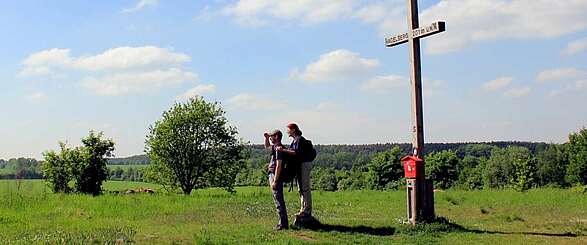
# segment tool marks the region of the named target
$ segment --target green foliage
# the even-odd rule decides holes
[[[583,128],[577,133],[572,133],[569,135],[568,154],[569,166],[568,164],[566,175],[566,181],[571,184],[587,184],[587,128]]]
[[[466,156],[481,157],[489,158],[491,156],[491,152],[495,149],[499,148],[498,147],[494,145],[484,144],[468,144],[461,147],[459,147],[456,151],[457,155],[461,156],[462,157]]]
[[[566,145],[558,145],[554,144],[546,147],[544,151],[539,152],[536,157],[537,165],[537,173],[536,171],[537,184],[541,186],[552,185],[556,186],[561,187],[566,185],[565,180],[566,169],[565,169],[568,164],[568,158],[566,152]]]
[[[66,144],[62,142],[59,142],[61,152],[58,153],[54,151],[48,151],[43,153],[45,161],[42,166],[42,170],[48,184],[53,192],[56,193],[60,192],[67,193],[71,191],[71,189],[68,184],[73,178],[72,171],[72,167],[73,161],[78,160],[72,158],[77,155],[78,149],[71,149],[67,148]]]
[[[536,170],[536,161],[534,157],[530,154],[526,157],[515,158],[512,163],[514,168],[514,175],[510,177],[510,182],[516,190],[520,191],[524,191],[534,187],[536,182],[535,178]]]
[[[225,113],[217,103],[209,103],[199,96],[184,103],[175,103],[171,109],[163,113],[163,118],[152,125],[146,140],[146,152],[151,160],[152,169],[154,174],[160,173],[161,176],[150,176],[150,178],[157,179],[164,183],[178,185],[182,190],[184,194],[189,195],[193,189],[215,186],[223,187],[228,191],[233,191],[237,173],[243,168],[245,155],[244,144],[236,139],[237,129],[228,125],[228,120],[224,117]]]
[[[482,172],[485,166],[487,159],[484,157],[476,157],[467,155],[460,161],[458,175],[459,173],[458,182],[459,186],[468,190],[483,189],[483,177]]]
[[[74,190],[81,193],[96,195],[101,193],[102,182],[108,178],[108,170],[106,166],[107,159],[104,157],[111,156],[114,149],[114,143],[111,139],[106,140],[102,139],[103,133],[101,132],[96,134],[94,131],[90,131],[89,135],[81,140],[84,146],[73,148],[68,148],[65,144],[60,142],[60,152],[48,151],[44,153],[45,161],[43,165],[43,172],[49,185],[54,192],[69,192],[73,189],[69,186],[69,182],[73,180],[75,186]]]
[[[587,185],[576,185],[571,188],[571,190],[572,192],[582,194],[587,194]]]
[[[484,186],[487,188],[502,188],[507,186],[509,182],[510,177],[513,173],[512,159],[509,153],[515,150],[512,148],[508,148],[506,149],[496,149],[492,150],[491,155],[486,164],[482,172]]]
[[[362,168],[356,167],[351,170],[347,170],[337,171],[336,175],[337,177],[337,190],[355,190],[366,189],[371,181],[371,176],[368,172],[364,172]]]
[[[457,168],[459,164],[459,160],[455,152],[449,150],[429,154],[425,159],[426,169],[426,175],[434,181],[435,187],[443,189],[447,189],[451,187],[457,180],[458,175]]]
[[[483,171],[483,181],[486,187],[495,188],[502,188],[511,185],[516,189],[521,191],[526,190],[535,185],[536,161],[529,150],[527,148],[511,146],[503,149],[494,149]]]
[[[338,180],[334,169],[330,168],[325,168],[317,167],[312,170],[311,174],[312,184],[312,188],[317,190],[332,191],[336,191],[337,189]]]
[[[372,189],[382,190],[389,184],[400,180],[403,174],[403,168],[401,162],[401,152],[400,148],[396,146],[390,150],[377,154],[372,160],[368,167],[368,170],[370,178],[370,185]]]
[[[90,131],[89,135],[81,140],[84,146],[79,148],[79,155],[72,156],[74,160],[72,162],[72,173],[74,177],[76,191],[87,194],[98,195],[101,193],[102,182],[108,178],[108,170],[106,166],[107,162],[106,157],[112,156],[112,152],[114,149],[114,142],[110,139],[102,139],[104,133],[100,132],[96,134],[94,131]]]
[[[109,172],[109,180],[128,181],[144,181],[144,170],[150,165],[107,165]]]
[[[151,160],[151,164],[145,169],[144,175],[144,179],[148,182],[160,184],[167,192],[174,192],[180,188],[179,184],[176,180],[170,168],[167,167],[162,164],[158,164],[152,161]]]

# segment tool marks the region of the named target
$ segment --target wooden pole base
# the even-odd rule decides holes
[[[432,180],[428,179],[406,179],[407,187],[406,189],[407,193],[407,214],[409,223],[414,225],[418,223],[424,223],[433,221],[435,217],[434,206],[433,185]]]

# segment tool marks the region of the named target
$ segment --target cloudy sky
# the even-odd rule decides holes
[[[384,37],[407,31],[405,0],[227,0],[193,1],[136,0],[87,2],[83,1],[23,1],[3,1],[0,10],[0,112],[0,158],[23,156],[40,158],[43,151],[57,148],[58,141],[66,141],[75,146],[90,129],[102,131],[116,142],[116,155],[123,156],[143,153],[146,130],[174,103],[198,95],[210,101],[218,101],[226,109],[228,118],[238,129],[242,138],[253,143],[262,143],[262,131],[283,127],[289,121],[298,122],[306,136],[318,144],[359,144],[411,141],[408,52],[406,45],[390,48],[384,46]],[[447,31],[424,39],[422,58],[426,142],[453,142],[506,140],[564,142],[569,133],[587,125],[587,0],[419,0],[421,25],[440,20],[447,21]]]

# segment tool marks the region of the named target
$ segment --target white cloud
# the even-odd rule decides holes
[[[360,90],[365,92],[380,93],[386,93],[394,89],[402,87],[406,87],[410,85],[410,80],[404,77],[395,75],[391,75],[387,76],[378,76],[371,79],[364,83],[360,86]]]
[[[32,54],[23,61],[24,67],[18,75],[29,76],[35,75],[39,76],[72,73],[77,77],[85,77],[81,81],[82,86],[100,95],[122,95],[136,93],[179,84],[185,81],[197,81],[197,74],[182,71],[181,64],[191,61],[190,56],[167,49],[153,46],[145,46],[141,47],[122,47],[112,48],[96,55],[72,56],[70,49],[49,49]]]
[[[281,102],[277,102],[277,100],[273,99],[260,99],[257,95],[248,93],[242,93],[233,97],[228,100],[229,104],[233,106],[235,109],[254,110],[276,110],[285,108],[286,104]]]
[[[508,90],[505,92],[504,93],[505,96],[513,98],[517,98],[527,96],[531,90],[531,88],[529,87],[520,87],[516,88],[512,88]]]
[[[582,76],[586,74],[586,72],[579,70],[575,68],[555,68],[557,69],[552,69],[543,71],[538,74],[536,80],[540,82],[551,81],[557,81],[569,79],[574,79],[578,77]]]
[[[192,59],[188,55],[180,53],[175,53],[167,49],[151,46],[145,46],[143,47],[122,47],[110,49],[98,55],[78,58],[73,62],[72,66],[79,69],[88,70],[102,70],[125,69],[130,69],[140,67],[144,67],[166,65],[173,65],[188,62]]]
[[[335,1],[329,0],[300,0],[294,1],[272,0],[240,0],[237,2],[224,7],[222,13],[225,15],[234,17],[239,24],[247,26],[261,26],[273,19],[290,20],[298,20],[304,23],[316,23],[344,18],[350,16],[353,12],[353,8],[357,2],[356,0],[339,0]]]
[[[43,66],[33,66],[29,67],[26,67],[22,70],[19,73],[20,76],[43,76],[52,74],[52,72],[49,67]]]
[[[585,39],[581,39],[570,42],[567,46],[563,52],[563,54],[569,56],[574,55],[581,52],[585,50],[587,50],[587,38],[583,38]]]
[[[209,84],[207,85],[198,85],[188,90],[184,93],[176,97],[176,100],[187,100],[194,97],[199,96],[201,96],[208,93],[212,93],[216,91],[216,89],[215,85]]]
[[[107,71],[122,70],[153,67],[160,66],[172,66],[191,61],[191,59],[188,55],[181,53],[175,53],[168,49],[151,46],[144,46],[142,47],[120,47],[107,50],[100,54],[90,56],[70,57],[70,49],[51,49],[38,52],[31,55],[22,63],[26,66],[21,73],[35,73],[30,71],[43,71],[36,74],[41,73],[46,74],[50,68],[71,69],[89,71]]]
[[[25,96],[24,98],[27,100],[32,101],[36,101],[41,100],[47,98],[46,94],[43,92],[37,91],[35,92],[34,92]]]
[[[579,88],[587,88],[587,80],[578,80],[580,81],[576,81],[576,87]]]
[[[587,1],[575,0],[482,0],[442,0],[421,12],[420,17],[421,26],[437,21],[447,21],[447,32],[427,38],[431,41],[426,43],[425,49],[428,53],[435,54],[445,53],[458,50],[477,42],[514,39],[532,39],[551,38],[583,30],[587,27]],[[371,11],[379,13],[389,13],[384,17],[380,17],[378,21],[372,18],[360,18],[363,22],[377,23],[381,32],[387,36],[407,31],[405,17],[406,13],[405,1],[389,1],[384,4],[376,3],[367,6],[386,10]]]
[[[499,40],[518,39],[552,38],[582,30],[587,27],[587,16],[583,13],[587,12],[587,1],[575,0],[561,0],[557,1],[547,0],[513,0],[509,1],[501,0],[484,1],[472,0],[445,0],[422,12],[422,18],[425,23],[437,20],[447,20],[448,33],[441,35],[435,40],[428,43],[427,50],[431,53],[440,53],[453,50],[474,42]]]
[[[71,64],[72,60],[70,56],[70,49],[53,48],[34,53],[29,56],[22,62],[23,68],[19,73],[20,76],[40,76],[55,75],[54,69],[62,69],[66,68]]]
[[[518,39],[532,39],[553,38],[587,29],[587,1],[579,0],[441,0],[426,9],[421,9],[420,19],[421,26],[438,21],[447,21],[447,33],[427,38],[431,40],[424,49],[429,53],[437,54],[455,51],[477,42]],[[302,0],[294,1],[272,0],[239,0],[238,2],[225,6],[222,11],[225,15],[233,17],[242,25],[258,26],[270,23],[274,20],[286,20],[308,24],[337,20],[356,19],[366,23],[377,25],[383,35],[393,35],[407,30],[406,15],[406,2],[402,0],[387,0],[369,1],[347,0]],[[584,50],[580,44],[579,49]]]
[[[493,91],[506,87],[510,85],[513,79],[512,77],[501,77],[487,82],[482,85],[482,89],[486,91]]]
[[[198,78],[196,74],[188,72],[184,72],[176,68],[172,68],[167,70],[159,70],[143,72],[118,73],[98,78],[92,77],[88,77],[82,80],[82,85],[86,88],[91,90],[99,95],[123,95],[141,92],[163,87],[180,84],[186,81],[197,81]]]
[[[319,60],[306,66],[302,73],[295,68],[290,75],[290,78],[297,79],[310,83],[319,83],[335,81],[347,80],[360,77],[366,75],[379,66],[379,61],[376,59],[361,58],[359,54],[344,49],[340,49],[321,55]]]
[[[383,1],[365,5],[357,9],[352,17],[359,19],[363,22],[368,23],[377,24],[383,21],[388,17],[395,18],[399,16],[405,15],[406,10],[405,1],[400,1],[397,0],[393,1]]]
[[[135,6],[128,8],[123,9],[122,12],[127,13],[135,12],[143,9],[147,7],[153,7],[157,5],[158,5],[159,0],[141,0],[135,4]]]

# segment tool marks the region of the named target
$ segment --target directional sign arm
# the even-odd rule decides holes
[[[427,26],[423,27],[412,30],[413,38],[422,38],[442,32],[446,30],[445,22],[439,21]],[[408,38],[408,33],[402,33],[391,37],[385,38],[385,43],[386,47],[391,47],[399,45],[408,42],[409,36]]]

